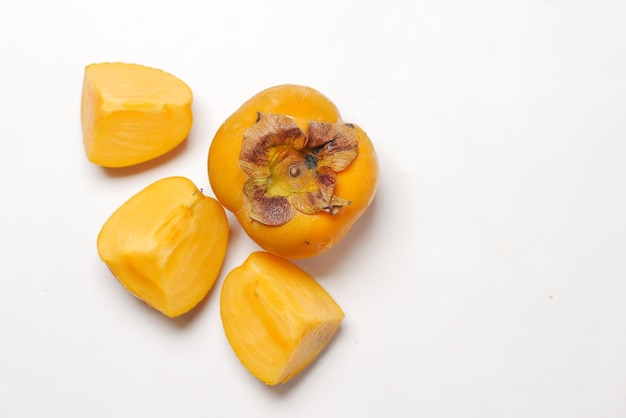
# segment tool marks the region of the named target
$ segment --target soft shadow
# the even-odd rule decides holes
[[[371,226],[380,220],[377,219],[378,213],[378,197],[375,197],[369,207],[361,216],[342,240],[336,246],[317,256],[305,259],[294,260],[294,262],[309,274],[314,277],[319,278],[325,277],[337,269],[340,264],[349,262],[353,262],[354,257],[358,257],[359,249],[366,241],[374,239],[374,228]]]
[[[107,167],[102,167],[105,174],[109,177],[116,178],[132,176],[141,173],[148,171],[163,165],[176,158],[184,152],[188,145],[189,137],[174,148],[166,153],[149,161],[126,167],[113,168]]]
[[[155,320],[177,328],[182,330],[190,326],[202,313],[212,298],[216,288],[218,285],[219,276],[216,282],[206,295],[196,306],[186,313],[177,317],[171,318],[154,308],[125,288],[121,282],[115,276],[109,268],[108,273],[113,277],[124,290],[123,293],[129,303],[135,303],[139,309],[143,311],[148,316]]]
[[[215,285],[202,301],[201,301],[193,308],[189,312],[174,318],[170,318],[154,308],[150,306],[142,300],[132,295],[135,302],[145,313],[146,315],[151,317],[156,321],[164,323],[167,326],[174,327],[180,330],[188,328],[204,310],[207,305],[212,293],[214,292]]]
[[[190,326],[201,314],[209,303],[209,300],[212,299],[216,287],[217,281],[205,297],[192,309],[188,312],[182,315],[175,318],[164,318],[169,319],[170,323],[174,324],[180,329],[184,329]]]
[[[276,396],[281,397],[287,396],[295,387],[300,385],[303,380],[307,379],[307,376],[314,372],[317,363],[322,361],[329,351],[332,351],[334,343],[339,341],[343,332],[341,325],[331,340],[328,346],[324,348],[320,354],[303,370],[298,374],[285,383],[274,386],[264,385],[270,392]],[[264,383],[258,381],[262,384]]]

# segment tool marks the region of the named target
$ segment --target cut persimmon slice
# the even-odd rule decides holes
[[[169,317],[176,317],[189,311],[203,299],[216,281],[226,254],[229,232],[228,221],[223,207],[214,199],[205,195],[186,177],[169,177],[153,183],[132,197],[113,213],[103,226],[97,240],[98,253],[124,287],[137,297]]]
[[[98,63],[87,66],[84,73],[81,106],[81,119],[84,147],[88,160],[101,166],[110,167],[123,167],[138,164],[158,157],[170,151],[185,140],[191,129],[193,118],[191,106],[193,98],[191,89],[181,79],[161,70],[136,64],[118,63]]]
[[[222,322],[229,343],[243,365],[256,377],[268,385],[284,383],[305,369],[330,342],[344,317],[344,312],[328,293],[308,274],[286,259],[264,252],[255,252],[250,255],[245,262],[227,275],[222,288],[220,302]]]

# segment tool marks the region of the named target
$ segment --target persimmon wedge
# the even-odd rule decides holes
[[[81,103],[81,120],[84,148],[88,160],[98,165],[112,168],[130,166],[156,158],[170,151],[186,139],[191,128],[193,119],[191,106],[193,98],[192,92],[188,85],[174,75],[158,69],[136,64],[113,62],[92,64],[85,67]]]
[[[257,378],[268,385],[285,383],[306,368],[330,342],[344,317],[344,312],[328,293],[310,276],[290,261],[266,252],[253,252],[242,265],[232,270],[225,279],[220,296],[220,307],[223,326],[229,343],[242,364]]]
[[[99,255],[124,287],[141,300],[169,317],[176,317],[189,311],[205,297],[213,285],[219,273],[226,254],[229,232],[228,222],[223,207],[214,199],[205,195],[186,177],[169,177],[153,183],[132,197],[114,212],[103,226],[98,236],[97,245]]]

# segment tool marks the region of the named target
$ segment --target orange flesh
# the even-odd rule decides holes
[[[115,63],[101,63],[87,66],[84,75],[81,105],[81,118],[84,148],[88,159],[95,164],[107,167],[122,167],[136,164],[150,160],[166,153],[184,141],[190,131],[193,119],[191,107],[192,101],[192,92],[184,82],[172,75],[160,70],[135,64]]]
[[[130,292],[167,316],[174,317],[189,311],[205,297],[217,278],[225,256],[229,233],[227,219],[223,208],[217,201],[202,194],[189,179],[181,177],[171,177],[153,183],[126,202],[106,221],[99,234],[97,244],[99,255],[119,280]]]
[[[331,340],[344,316],[343,311],[324,289],[311,277],[289,261],[269,253],[255,252],[240,266],[231,271],[225,280],[221,295],[221,314],[225,333],[234,351],[244,366],[255,376],[268,385],[283,383],[295,376],[312,362]]]

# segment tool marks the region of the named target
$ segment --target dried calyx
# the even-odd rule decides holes
[[[332,215],[337,213],[350,202],[335,195],[334,191],[338,172],[346,169],[356,157],[358,152],[358,137],[353,125],[340,123],[310,122],[306,132],[302,131],[290,117],[280,114],[258,113],[258,120],[245,132],[239,163],[248,178],[244,186],[244,193],[251,203],[251,218],[266,225],[283,225],[294,217],[296,213],[313,214],[324,211]]]

